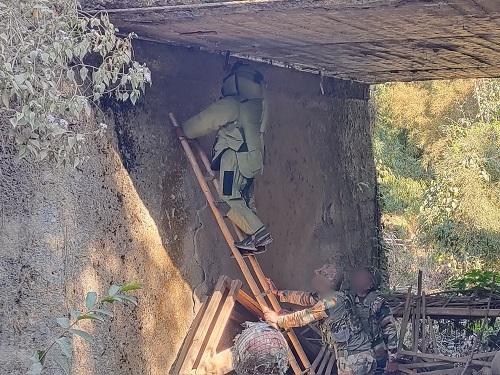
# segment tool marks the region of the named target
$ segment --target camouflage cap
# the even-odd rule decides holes
[[[336,266],[332,264],[324,264],[324,265],[314,271],[315,274],[324,278],[329,281],[332,285],[339,281],[339,279],[341,276]]]

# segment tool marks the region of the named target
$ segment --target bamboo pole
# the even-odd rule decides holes
[[[400,331],[399,335],[398,346],[398,351],[402,349],[404,340],[404,338],[406,334],[408,323],[410,317],[411,311],[412,293],[412,289],[411,285],[408,289],[408,290],[406,298],[405,305],[402,322]]]
[[[420,326],[421,305],[422,287],[422,271],[420,270],[418,271],[417,288],[416,305],[413,316],[413,337],[412,350],[416,352],[418,351],[418,346]],[[416,360],[416,357],[413,358]]]
[[[241,270],[246,281],[260,306],[264,310],[270,308],[262,295],[258,286],[240,252],[234,245],[234,239],[222,215],[217,207],[213,196],[198,164],[195,156],[187,140],[172,113],[169,116],[173,126],[176,130],[176,134],[189,160],[199,184],[212,211],[224,237],[237,263]],[[302,372],[290,350],[289,351],[289,361],[294,373],[299,374]]]
[[[426,306],[426,298],[425,293],[426,292],[422,291],[422,304],[421,308],[422,320],[422,352],[427,352],[427,333]]]
[[[267,293],[268,287],[265,275],[255,256],[251,255],[246,258],[248,258],[252,267],[263,290],[266,294],[275,312],[281,312],[281,307],[275,295]],[[219,181],[211,168],[211,164],[208,158],[198,142],[194,142],[194,147],[200,158],[207,174],[213,184],[216,191],[220,191]],[[311,365],[303,348],[293,330],[288,330],[287,333],[292,344],[304,367],[307,369],[311,367]],[[233,223],[232,224],[233,228],[239,240],[243,240],[243,235],[240,229]]]

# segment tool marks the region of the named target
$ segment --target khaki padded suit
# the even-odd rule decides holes
[[[227,206],[225,212],[232,222],[248,235],[254,234],[265,225],[256,214],[253,205],[253,178],[263,170],[263,144],[260,133],[264,107],[264,98],[247,99],[236,95],[222,98],[185,122],[182,127],[186,137],[194,139],[217,130],[217,137],[213,148],[212,163],[212,169],[220,171],[220,197]]]

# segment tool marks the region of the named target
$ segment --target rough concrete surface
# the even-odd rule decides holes
[[[170,370],[201,296],[210,291],[221,273],[241,278],[177,140],[172,132],[167,115],[170,110],[182,121],[217,99],[225,60],[220,56],[183,48],[174,48],[150,42],[139,42],[136,46],[136,58],[147,62],[152,71],[153,85],[135,108],[105,102],[110,126],[107,138],[88,144],[90,159],[78,170],[32,166],[16,161],[2,130],[4,150],[0,160],[1,207],[0,256],[0,373],[22,374],[28,363],[27,358],[35,348],[41,348],[50,339],[49,328],[55,327],[54,318],[71,307],[82,306],[85,292],[92,289],[102,292],[112,283],[138,279],[145,287],[138,292],[139,308],[115,307],[115,317],[111,323],[91,328],[98,337],[92,348],[76,339],[74,374],[163,374]],[[377,213],[375,199],[375,173],[370,140],[370,119],[367,85],[325,78],[322,83],[319,76],[264,65],[260,68],[268,80],[270,125],[266,135],[267,159],[264,174],[257,180],[257,208],[276,239],[267,253],[259,257],[265,271],[282,288],[307,288],[310,272],[323,262],[335,262],[347,271],[360,264],[376,262]],[[208,152],[213,138],[208,137],[201,142]]]
[[[371,83],[436,79],[495,77],[500,76],[500,2],[496,0],[303,0],[294,1],[272,0],[220,1],[217,5],[210,1],[184,1],[182,5],[172,0],[152,1],[149,6],[143,1],[97,1],[87,0],[84,5],[88,8],[103,6],[109,10],[112,21],[124,32],[134,31],[142,37],[173,44],[196,47],[215,52],[231,51],[234,55],[272,62],[342,78]]]

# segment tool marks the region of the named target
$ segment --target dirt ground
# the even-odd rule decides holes
[[[225,58],[192,50],[142,42],[136,46],[137,59],[146,61],[152,70],[153,85],[135,108],[106,103],[110,129],[106,138],[89,144],[90,160],[77,170],[44,166],[40,168],[16,161],[2,128],[4,150],[0,159],[1,216],[0,229],[0,313],[0,373],[24,374],[33,350],[44,346],[52,336],[50,329],[55,327],[54,318],[63,314],[68,308],[82,306],[86,291],[92,289],[103,293],[111,283],[135,280],[144,283],[144,289],[138,292],[139,308],[116,307],[113,322],[89,328],[98,338],[92,347],[77,340],[73,374],[161,374],[170,370],[191,320],[199,298],[210,291],[220,274],[241,278],[187,162],[168,122],[168,112],[173,111],[181,122],[218,98]],[[339,80],[324,80],[322,96],[318,76],[267,66],[260,67],[268,82],[271,124],[266,137],[267,154],[264,175],[257,180],[257,208],[276,240],[259,259],[264,270],[281,288],[306,288],[311,270],[325,262],[334,262],[347,271],[361,264],[377,262],[377,209],[375,201],[375,172],[371,149],[368,86]],[[208,151],[213,139],[208,137],[201,141]]]

